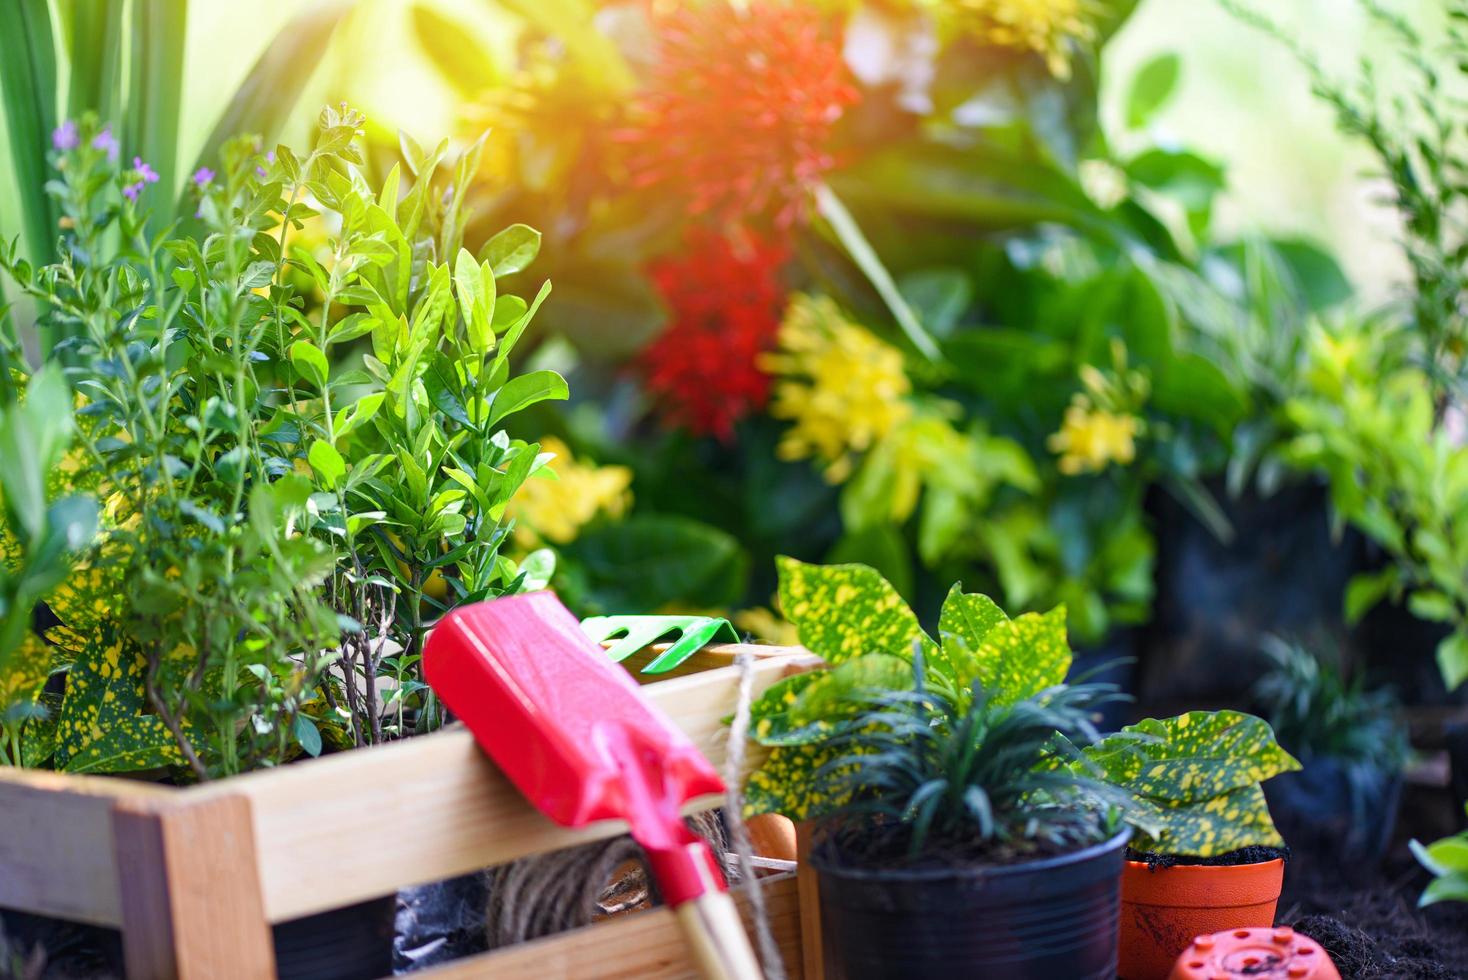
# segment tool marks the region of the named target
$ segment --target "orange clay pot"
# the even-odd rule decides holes
[[[746,823],[754,853],[759,856],[789,861],[797,861],[797,846],[795,825],[790,819],[780,814],[767,813],[754,816],[747,819]]]
[[[1170,980],[1232,980],[1237,977],[1252,980],[1341,980],[1340,974],[1327,953],[1313,940],[1286,927],[1231,930],[1197,937],[1179,958],[1170,975]]]
[[[1122,875],[1119,976],[1125,980],[1167,980],[1177,958],[1197,937],[1230,930],[1272,926],[1283,881],[1284,862],[1281,858],[1266,862],[1232,866],[1179,866],[1151,871],[1145,862],[1126,861]]]

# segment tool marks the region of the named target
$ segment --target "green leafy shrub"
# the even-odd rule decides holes
[[[896,749],[896,743],[916,737],[910,719],[869,732],[873,703],[936,713],[938,732],[966,730],[971,751],[979,751],[972,734],[990,729],[1023,703],[1026,717],[1053,709],[1067,722],[1051,731],[1050,748],[1032,761],[1042,770],[1066,770],[1063,779],[1102,788],[1089,794],[1092,806],[1116,805],[1141,834],[1137,844],[1151,850],[1208,857],[1252,845],[1280,845],[1259,784],[1274,774],[1299,767],[1277,744],[1266,722],[1234,711],[1193,712],[1164,720],[1148,719],[1098,741],[1093,727],[1076,723],[1069,712],[1095,692],[1083,684],[1080,695],[1065,683],[1072,662],[1063,608],[1010,618],[989,598],[952,587],[939,615],[939,642],[932,639],[888,582],[872,569],[858,565],[817,566],[782,557],[779,564],[781,610],[798,629],[801,643],[826,661],[826,668],[794,676],[770,688],[751,708],[751,735],[772,752],[747,783],[747,805],[752,812],[781,812],[794,819],[821,817],[851,805],[865,775],[833,780],[831,773],[857,765],[847,743],[881,746],[906,771],[893,785],[912,785],[913,752],[927,759],[942,758],[947,742]],[[1079,747],[1068,740],[1078,732],[1085,738]]]
[[[1411,844],[1411,849],[1420,862],[1436,877],[1425,890],[1418,903],[1423,906],[1446,900],[1468,902],[1468,830],[1425,846],[1414,840]]]
[[[1403,332],[1387,332],[1367,324],[1318,330],[1311,337],[1304,388],[1285,408],[1296,435],[1286,450],[1291,463],[1326,474],[1337,520],[1348,522],[1382,547],[1394,560],[1386,569],[1359,575],[1350,583],[1345,599],[1347,621],[1354,623],[1381,600],[1405,601],[1413,615],[1451,628],[1436,650],[1438,665],[1449,690],[1468,680],[1468,481],[1468,448],[1459,444],[1451,429],[1438,423],[1430,376],[1415,361]]]
[[[565,397],[565,382],[549,371],[512,376],[507,358],[539,304],[495,292],[496,265],[518,269],[534,256],[529,233],[510,230],[521,246],[480,262],[460,248],[465,184],[478,163],[475,143],[446,182],[434,176],[447,144],[426,155],[410,146],[411,189],[403,193],[397,168],[376,191],[361,176],[360,116],[345,109],[323,111],[316,145],[305,156],[239,139],[226,146],[217,172],[202,168],[192,180],[202,234],[165,241],[147,235],[147,202],[156,175],[142,159],[119,165],[96,119],[84,119],[51,184],[67,234],[63,261],[37,270],[7,250],[0,265],[38,304],[79,398],[79,451],[72,480],[103,500],[102,535],[81,569],[46,598],[60,624],[47,632],[68,666],[53,763],[60,770],[110,772],[186,762],[201,778],[321,752],[324,743],[361,744],[437,724],[438,712],[416,669],[425,621],[449,605],[542,583],[549,570],[537,555],[518,565],[499,553],[510,529],[502,519],[509,497],[544,460],[535,445],[508,437],[502,420],[541,399]],[[333,229],[319,254],[292,239],[327,220]],[[375,691],[379,672],[397,679],[384,714]]]

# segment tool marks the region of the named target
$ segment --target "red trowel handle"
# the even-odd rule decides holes
[[[644,846],[653,876],[662,888],[664,898],[674,910],[690,951],[706,980],[761,980],[763,975],[752,950],[736,906],[726,890],[722,873],[707,843],[688,832],[684,841],[663,846]]]

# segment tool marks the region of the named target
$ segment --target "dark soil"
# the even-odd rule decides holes
[[[1288,862],[1291,856],[1290,849],[1259,846],[1251,846],[1220,855],[1206,858],[1189,855],[1178,855],[1139,851],[1129,847],[1126,853],[1127,860],[1146,863],[1151,871],[1178,866],[1235,866],[1267,862],[1282,858]]]
[[[1093,822],[1055,829],[1053,836],[1037,838],[1011,837],[1007,839],[961,839],[929,838],[917,856],[910,854],[910,826],[899,823],[872,823],[866,819],[849,823],[828,823],[817,830],[813,855],[819,863],[831,866],[877,871],[916,871],[970,869],[1015,865],[1070,853],[1101,842],[1112,835]]]
[[[1408,855],[1394,849],[1392,858],[1365,883],[1357,870],[1348,880],[1333,863],[1297,861],[1291,864],[1276,919],[1317,940],[1333,958],[1342,977],[1363,980],[1433,980],[1468,977],[1468,905],[1446,902],[1423,909],[1416,908],[1417,897],[1430,879]]]

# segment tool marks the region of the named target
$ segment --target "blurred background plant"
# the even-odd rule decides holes
[[[1235,669],[1267,630],[1335,625],[1353,655],[1339,595],[1353,572],[1352,620],[1374,595],[1415,599],[1415,612],[1449,622],[1439,654],[1447,687],[1461,676],[1450,513],[1413,490],[1381,498],[1403,533],[1349,510],[1353,467],[1418,467],[1400,442],[1364,449],[1365,407],[1331,408],[1313,338],[1355,329],[1404,339],[1450,333],[1451,227],[1432,227],[1425,213],[1454,192],[1456,148],[1422,96],[1450,74],[1452,46],[1404,56],[1396,49],[1435,35],[1441,11],[1365,3],[1340,30],[1341,48],[1381,66],[1370,78],[1407,95],[1377,111],[1334,52],[1300,69],[1284,49],[1272,61],[1302,84],[1269,86],[1303,113],[1289,146],[1217,138],[1256,90],[1217,63],[1227,48],[1178,31],[1166,4],[1117,0],[1081,5],[946,5],[676,4],[364,0],[301,11],[262,7],[253,30],[265,47],[222,123],[193,96],[146,111],[216,135],[256,111],[262,131],[300,127],[287,98],[259,99],[303,85],[378,102],[421,134],[449,124],[459,136],[441,151],[366,125],[359,172],[438,213],[439,229],[415,240],[412,262],[458,265],[450,239],[494,273],[497,302],[532,309],[546,275],[558,282],[519,342],[530,376],[564,375],[575,397],[529,405],[505,424],[511,447],[553,444],[564,463],[560,483],[540,473],[508,513],[520,522],[508,547],[533,584],[549,576],[582,613],[720,612],[772,636],[789,632],[773,603],[775,554],[871,564],[930,622],[950,581],[961,580],[1019,611],[1063,605],[1083,664],[1136,653],[1142,670],[1107,676],[1150,697],[1246,697],[1251,676]],[[404,651],[445,604],[475,595],[479,574],[503,579],[499,546],[472,555],[425,545],[458,524],[481,474],[459,467],[463,480],[372,492],[392,534],[366,536],[385,580],[422,596],[392,605]],[[65,77],[40,89],[70,103],[87,38],[126,52],[116,89],[126,101],[153,91],[134,72],[146,51],[172,51],[161,79],[188,78],[224,14],[200,8],[154,22],[123,3],[109,20],[80,30],[60,8],[41,18]],[[333,239],[353,233],[310,215],[290,230],[286,267],[308,323],[335,323]],[[1377,242],[1350,168],[1375,153],[1394,177],[1408,237],[1405,260]],[[176,137],[163,163],[135,153],[121,131],[120,159],[146,161],[143,188],[188,226],[201,221],[149,182],[180,186],[194,136]],[[354,386],[362,336],[297,357],[298,383]],[[1403,309],[1373,310],[1398,269],[1413,275],[1412,320],[1448,326],[1384,332]],[[1429,340],[1390,357],[1441,382],[1453,343]],[[1193,12],[1221,36],[1249,38],[1254,28],[1219,5]],[[341,452],[349,467],[397,449],[352,438]],[[1431,524],[1449,544],[1430,560],[1416,529]],[[1457,416],[1438,394],[1429,428],[1448,431]],[[1395,557],[1391,573],[1360,545],[1362,534]],[[414,473],[400,460],[372,478],[384,486]],[[78,138],[60,124],[23,149]],[[1229,560],[1255,569],[1233,583],[1217,570]],[[1283,33],[1310,9],[1272,11]],[[309,18],[311,36],[279,28],[288,16]],[[1345,523],[1326,522],[1326,479]],[[404,430],[395,437],[412,459],[423,450]],[[1327,567],[1312,595],[1302,569]],[[442,153],[455,173],[434,177]],[[1311,78],[1328,101],[1310,103]]]
[[[5,140],[14,181],[3,216],[8,233],[22,235],[21,256],[37,265],[57,259],[61,213],[53,195],[34,193],[48,180],[50,153],[74,150],[78,135],[76,123],[88,111],[113,124],[91,136],[113,159],[146,159],[161,186],[151,216],[155,235],[176,218],[188,218],[186,176],[217,160],[225,141],[243,132],[255,133],[271,144],[293,114],[298,100],[351,3],[316,4],[298,13],[270,41],[234,89],[213,97],[208,125],[185,127],[184,110],[196,92],[217,87],[190,84],[205,68],[186,49],[192,21],[189,0],[129,3],[125,0],[67,3],[56,0],[23,0],[0,11],[0,99],[3,103]]]

